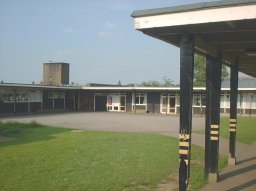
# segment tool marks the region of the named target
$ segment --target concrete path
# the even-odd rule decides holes
[[[104,131],[127,132],[142,132],[157,133],[178,138],[179,130],[179,116],[148,114],[140,114],[116,113],[103,112],[95,113],[96,112],[88,113],[79,112],[77,113],[51,114],[30,115],[3,117],[0,118],[1,121],[11,121],[28,122],[35,121],[44,124],[59,127],[66,127],[83,130]],[[212,184],[209,184],[204,188],[200,191],[238,191],[242,190],[251,191],[256,191],[256,143],[252,145],[239,144],[237,146],[237,160],[238,164],[234,166],[227,166],[220,174],[220,182]],[[198,117],[193,117],[193,131],[196,130],[204,129],[205,120],[204,117],[196,116]],[[192,143],[204,148],[204,135],[194,134],[193,132],[192,137]],[[220,139],[220,154],[228,156],[229,153],[228,148],[228,140],[224,139]],[[172,187],[178,187],[177,182],[175,186],[172,182]]]
[[[237,165],[229,166],[222,170],[220,174],[220,181],[216,183],[209,184],[200,191],[217,191],[215,190],[222,191],[256,191],[256,143],[252,144],[254,145],[249,145],[241,147],[240,148],[238,143],[237,154]]]

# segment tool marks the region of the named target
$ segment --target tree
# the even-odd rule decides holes
[[[117,84],[118,86],[122,86],[122,84],[120,80],[119,81]]]
[[[176,85],[172,82],[174,81],[170,79],[165,76],[164,75],[163,82],[164,80],[163,87],[173,87]]]
[[[229,77],[229,73],[226,66],[223,65],[222,68],[222,79],[228,77]]]
[[[137,85],[133,83],[130,83],[125,86],[131,87],[135,87]]]
[[[205,57],[204,57],[200,55],[195,54],[194,61],[194,84],[192,84],[196,87],[205,87],[206,83],[205,85],[206,75],[206,61]]]
[[[161,83],[157,81],[151,81],[147,82],[143,81],[140,85],[139,83],[138,86],[147,87],[160,87],[161,85]]]
[[[194,87],[205,87],[206,85],[206,58],[203,56],[195,54],[194,61]],[[229,76],[229,73],[226,66],[222,65],[222,79]]]

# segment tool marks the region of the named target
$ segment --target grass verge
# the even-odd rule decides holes
[[[52,190],[56,191],[61,190],[68,190],[77,191],[81,190],[94,191],[109,190],[113,191],[121,190],[125,191],[150,190],[154,190],[160,182],[172,180],[177,176],[178,168],[178,140],[173,138],[160,135],[140,133],[124,133],[86,132],[73,131],[69,129],[47,127],[36,123],[25,124],[11,123],[0,123],[0,136],[9,136],[17,138],[13,141],[0,143],[0,186],[1,190],[9,191],[24,190],[28,191],[37,190]],[[203,179],[203,151],[200,147],[193,146],[192,154],[191,179],[192,190],[196,190],[206,183]]]
[[[244,117],[238,116],[237,123],[237,131],[236,135],[237,141],[243,143],[248,144],[252,144],[256,139],[256,117]],[[220,130],[220,137],[226,138],[229,139],[229,117],[221,117]],[[202,130],[199,130],[201,131],[195,131],[195,133],[205,134],[203,133],[206,131]]]

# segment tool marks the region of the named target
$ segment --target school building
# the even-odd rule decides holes
[[[180,87],[134,87],[116,86],[98,85],[84,86],[29,84],[7,83],[0,83],[0,114],[42,113],[60,112],[69,111],[97,111],[120,112],[147,113],[176,114],[180,113]],[[256,114],[256,78],[247,78],[245,79],[240,79],[239,83],[237,105],[237,110],[238,114]],[[193,105],[192,109],[194,114],[205,114],[206,98],[206,89],[203,87],[195,87],[193,90]],[[229,79],[224,79],[222,82],[221,95],[221,101],[220,105],[221,113],[229,113],[230,107],[230,90]]]

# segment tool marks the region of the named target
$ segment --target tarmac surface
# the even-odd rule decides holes
[[[39,123],[57,127],[66,127],[75,129],[96,131],[127,132],[144,132],[161,134],[178,138],[179,132],[179,116],[173,115],[151,114],[112,113],[108,112],[76,112],[74,113],[50,114],[24,115],[20,115],[5,117],[0,117],[0,121],[11,121],[28,122],[35,121]],[[253,145],[248,145],[237,143],[236,147],[237,149],[237,165],[226,166],[219,175],[220,182],[214,183],[210,183],[200,191],[256,191],[256,141]],[[192,131],[204,129],[205,124],[205,118],[200,116],[194,116],[192,122]],[[228,148],[229,142],[225,139],[220,139],[219,153],[223,155],[229,156],[229,152]],[[194,134],[193,132],[192,137],[192,143],[204,148],[204,135]],[[177,181],[167,188],[171,190],[178,187]]]

